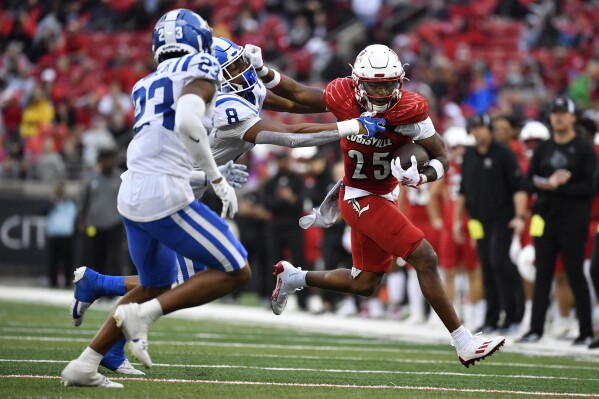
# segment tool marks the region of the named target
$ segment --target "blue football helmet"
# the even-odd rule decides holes
[[[244,92],[250,92],[257,82],[257,75],[255,70],[251,63],[246,59],[244,47],[239,46],[226,38],[218,37],[214,38],[215,55],[221,66],[223,73],[224,79],[221,85],[221,91],[228,93],[236,93],[240,94]]]
[[[177,9],[168,12],[160,18],[155,27],[152,34],[153,42],[152,49],[155,61],[159,62],[160,55],[171,52],[186,52],[189,54],[203,52],[213,54],[213,49],[212,30],[206,21],[197,14],[187,9]]]

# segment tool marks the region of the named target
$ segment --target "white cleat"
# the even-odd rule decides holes
[[[70,306],[70,310],[72,317],[72,321],[75,326],[78,327],[82,324],[83,320],[83,316],[86,311],[93,303],[82,302],[74,298],[73,298]]]
[[[126,375],[144,375],[146,374],[142,371],[137,369],[127,360],[129,359],[125,359],[121,365],[115,370],[113,371],[116,373]]]
[[[153,365],[148,352],[148,345],[147,336],[149,327],[152,322],[150,319],[140,314],[140,305],[136,303],[131,303],[124,305],[119,305],[116,309],[113,317],[116,322],[116,326],[120,328],[127,339],[130,351],[145,367],[149,368]]]
[[[474,365],[476,361],[482,360],[496,352],[505,343],[505,339],[503,336],[499,336],[492,338],[483,338],[481,331],[471,337],[470,341],[462,348],[459,349],[456,347],[460,362],[467,368],[471,365]],[[455,346],[452,340],[451,345]]]
[[[95,370],[91,371],[84,371],[85,367],[77,359],[72,361],[65,367],[61,373],[61,379],[64,386],[96,387],[105,388],[123,388],[122,384],[112,381]]]
[[[301,272],[301,268],[297,268],[288,262],[286,261],[280,261],[274,266],[275,270],[273,274],[277,277],[277,280],[275,288],[272,293],[271,298],[271,307],[274,314],[279,315],[283,312],[287,303],[288,296],[303,288],[304,287],[298,287],[294,288],[289,285],[289,277]]]

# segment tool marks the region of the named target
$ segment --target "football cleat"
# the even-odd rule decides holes
[[[148,347],[147,336],[149,327],[152,322],[150,319],[140,314],[140,305],[136,303],[131,303],[124,305],[119,305],[116,309],[113,317],[116,322],[117,327],[121,328],[122,331],[129,343],[129,348],[132,353],[145,367],[149,368],[153,365],[148,352]]]
[[[61,372],[61,379],[64,386],[98,387],[103,388],[123,388],[122,384],[112,381],[95,370],[91,371],[85,371],[85,367],[77,358],[68,364]]]
[[[126,375],[144,375],[146,374],[142,371],[137,369],[127,360],[129,359],[125,359],[121,365],[115,370],[113,371],[116,373]]]
[[[300,290],[304,287],[291,287],[289,281],[289,277],[293,276],[301,271],[301,268],[297,268],[288,262],[286,261],[280,261],[274,266],[275,270],[273,274],[277,277],[276,285],[271,296],[271,307],[274,314],[279,315],[284,311],[287,301],[289,295],[294,293],[298,290]]]
[[[96,284],[98,273],[90,268],[85,266],[77,268],[74,272],[74,277],[73,281],[74,285],[74,297],[71,303],[70,310],[73,324],[78,327],[83,323],[83,316],[86,311],[92,304],[96,300],[101,297],[100,287],[96,286]]]
[[[482,360],[496,352],[499,348],[505,344],[505,339],[503,336],[499,336],[492,338],[486,338],[482,337],[482,332],[479,332],[471,337],[470,341],[462,348],[456,348],[460,361],[467,369],[470,365],[474,365],[476,361]],[[455,347],[454,340],[450,344]]]

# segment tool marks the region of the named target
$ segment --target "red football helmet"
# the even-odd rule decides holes
[[[398,102],[401,97],[401,90],[405,76],[405,72],[400,60],[396,53],[387,46],[376,44],[367,47],[359,53],[353,66],[353,70],[352,77],[355,82],[355,95],[357,100],[367,111],[379,113],[384,113],[394,106]]]

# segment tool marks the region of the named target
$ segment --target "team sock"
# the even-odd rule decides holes
[[[163,315],[163,311],[158,299],[155,298],[151,300],[141,304],[140,307],[140,313],[141,313],[149,318],[154,321]]]
[[[297,271],[299,272],[289,276],[289,278],[288,282],[292,287],[297,288],[307,287],[306,280],[306,276],[308,271],[300,270],[299,271]]]
[[[459,349],[463,348],[470,340],[472,336],[471,332],[462,325],[459,328],[452,332],[451,331],[451,336],[453,340],[454,346]]]
[[[88,370],[92,370],[97,371],[99,365],[103,357],[103,356],[88,346],[81,354],[78,359],[82,364],[82,368]]]
[[[99,364],[101,365],[113,371],[114,371],[124,362],[125,358],[125,353],[124,349],[127,339],[123,338],[108,351],[104,356]]]
[[[125,276],[113,276],[109,275],[97,274],[98,282],[102,290],[103,295],[109,295],[122,296],[126,294],[127,290],[124,282],[125,280]]]

